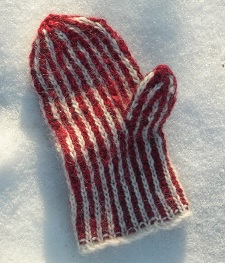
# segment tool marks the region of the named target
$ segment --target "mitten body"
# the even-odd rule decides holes
[[[166,228],[171,226],[187,215],[188,203],[168,156],[165,138],[162,128],[174,105],[176,98],[176,80],[171,70],[165,65],[159,66],[143,78],[138,66],[132,57],[124,41],[101,19],[67,16],[50,15],[42,23],[38,31],[38,36],[34,42],[30,58],[31,73],[35,89],[39,95],[41,108],[54,137],[56,145],[62,156],[69,192],[72,215],[73,228],[80,248],[84,251],[90,251],[111,244],[128,241],[159,228]]]

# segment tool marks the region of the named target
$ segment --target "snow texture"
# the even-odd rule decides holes
[[[147,0],[132,1],[126,0],[57,0],[38,0],[34,1],[0,0],[0,157],[0,262],[7,263],[73,263],[105,263],[125,262],[180,263],[222,263],[225,259],[225,124],[225,108],[224,104],[225,92],[225,0],[188,0],[159,1]],[[78,253],[72,232],[68,199],[68,193],[61,163],[49,138],[49,131],[40,113],[37,97],[32,88],[28,64],[28,55],[39,24],[50,13],[60,13],[104,17],[113,28],[117,30],[127,43],[133,55],[138,62],[144,74],[163,62],[169,65],[177,76],[179,93],[178,100],[171,116],[166,124],[169,152],[190,201],[193,217],[172,230],[159,232],[127,245],[109,248],[84,256]]]

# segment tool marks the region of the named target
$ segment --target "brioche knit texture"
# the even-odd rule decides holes
[[[53,135],[57,149],[62,155],[69,192],[74,233],[81,251],[86,252],[112,244],[127,242],[160,228],[170,228],[189,214],[188,202],[169,159],[163,129],[163,125],[170,114],[175,102],[177,89],[176,80],[171,70],[166,65],[160,65],[147,75],[143,77],[137,64],[132,57],[125,43],[117,33],[111,29],[103,19],[61,15],[49,15],[41,24],[30,55],[30,67],[34,86],[39,96],[41,109]]]

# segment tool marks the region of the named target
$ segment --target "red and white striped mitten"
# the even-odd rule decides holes
[[[63,159],[72,213],[72,223],[79,247],[84,252],[101,248],[109,244],[116,244],[129,241],[151,232],[159,228],[169,228],[189,214],[188,203],[180,184],[173,169],[167,153],[166,143],[162,128],[174,105],[176,98],[176,80],[171,70],[166,65],[160,65],[144,77],[140,72],[139,67],[132,57],[124,41],[103,19],[61,15],[49,15],[41,24],[30,55],[30,66],[34,86],[39,96],[41,108],[56,142],[56,146],[61,153]]]

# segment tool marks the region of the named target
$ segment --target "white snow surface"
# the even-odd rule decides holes
[[[225,91],[225,0],[172,0],[141,0],[137,1],[121,0],[37,0],[33,1],[1,0],[0,5],[0,263],[88,263],[127,263],[219,263],[225,262]],[[189,200],[193,214],[191,218],[172,230],[166,231],[162,230],[154,234],[145,237],[128,245],[107,248],[88,255],[79,255],[72,232],[67,188],[60,159],[58,158],[49,135],[49,131],[40,113],[37,97],[31,85],[28,60],[32,42],[40,23],[50,13],[59,13],[103,17],[124,39],[144,74],[148,72],[158,64],[168,64],[175,73],[178,83],[178,101],[165,127],[170,155]]]

